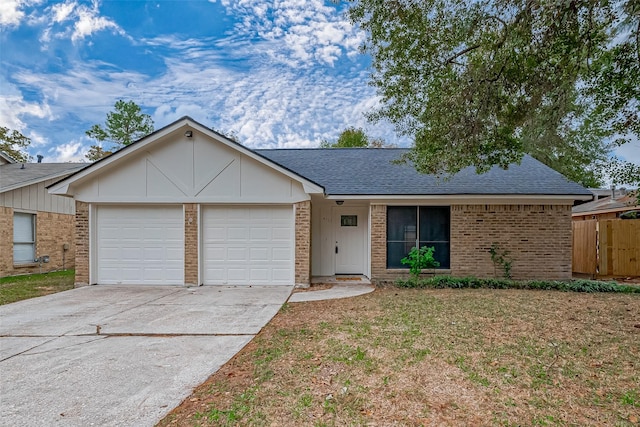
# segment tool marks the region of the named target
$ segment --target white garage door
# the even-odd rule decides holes
[[[259,207],[217,207],[210,206],[202,208],[202,234],[203,284],[252,285],[292,285],[294,281],[294,256],[293,252],[294,227],[293,206]]]
[[[97,284],[130,284],[171,285],[184,283],[184,257],[183,206],[147,206],[143,207],[99,206],[97,210]]]

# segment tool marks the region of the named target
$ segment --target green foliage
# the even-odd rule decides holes
[[[331,142],[324,139],[320,144],[320,148],[381,148],[392,147],[393,145],[384,143],[383,139],[370,139],[366,134],[362,128],[349,127],[341,133],[336,142]]]
[[[601,184],[608,162],[608,153],[613,146],[627,143],[632,135],[640,136],[640,112],[637,101],[640,97],[640,58],[639,52],[640,6],[636,0],[610,1],[556,2],[492,0],[469,2],[446,0],[382,2],[377,0],[356,0],[349,13],[352,22],[359,25],[368,34],[362,49],[373,57],[371,84],[376,87],[381,98],[381,107],[369,116],[373,120],[391,120],[398,132],[414,139],[414,147],[406,157],[422,173],[452,174],[472,165],[479,172],[485,172],[495,165],[506,168],[527,153],[570,178],[587,186]]]
[[[23,163],[28,162],[31,158],[25,150],[31,143],[31,139],[25,136],[17,130],[11,130],[6,127],[0,126],[0,150],[3,151],[18,162]]]
[[[410,273],[416,278],[419,276],[423,269],[434,269],[440,265],[440,263],[434,259],[433,255],[435,251],[435,247],[428,247],[424,246],[420,248],[413,247],[407,256],[401,259],[401,263],[404,265],[409,265]]]
[[[396,286],[403,288],[426,288],[441,289],[445,288],[462,289],[518,289],[541,290],[553,290],[567,292],[576,292],[593,293],[597,292],[606,293],[640,293],[640,287],[621,285],[614,282],[608,282],[589,280],[555,281],[536,280],[524,281],[517,281],[508,279],[488,278],[484,279],[472,277],[466,277],[460,278],[449,276],[435,276],[430,278],[418,279],[413,277],[409,279],[401,279],[396,281]]]
[[[153,132],[154,128],[153,119],[147,114],[143,114],[140,107],[133,101],[126,102],[122,100],[118,100],[115,104],[114,111],[108,113],[104,128],[97,124],[91,127],[86,133],[89,137],[94,138],[100,142],[109,142],[113,144],[113,148],[105,151],[101,145],[92,145],[86,156],[89,160],[95,161],[109,154],[113,151],[121,148]]]
[[[511,272],[513,260],[509,255],[509,251],[505,250],[501,250],[500,246],[496,243],[493,243],[489,251],[492,262],[494,266],[494,274],[497,278],[497,266],[501,267],[503,271],[503,277],[507,279],[511,279]]]

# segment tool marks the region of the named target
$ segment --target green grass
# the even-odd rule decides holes
[[[296,427],[300,426],[423,425],[604,425],[635,426],[640,415],[640,396],[638,366],[638,294],[591,292],[561,293],[555,291],[510,289],[497,292],[490,289],[410,289],[388,288],[355,298],[309,303],[292,303],[275,317],[252,342],[194,393],[195,403],[189,402],[161,422],[159,426],[210,426],[231,425]]]
[[[74,282],[75,270],[67,270],[57,272],[38,274],[15,276],[0,278],[0,305],[7,304],[27,299],[59,292],[74,288]]]

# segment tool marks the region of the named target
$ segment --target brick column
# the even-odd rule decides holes
[[[373,280],[385,278],[386,272],[386,237],[387,205],[371,205],[371,279]]]
[[[294,204],[295,213],[295,287],[306,288],[310,286],[311,272],[311,202],[308,200]]]
[[[89,285],[89,204],[84,202],[76,201],[75,228],[75,252],[76,256],[75,267],[75,287],[85,286]]]
[[[189,203],[191,204],[184,204],[184,284],[187,286],[198,286],[198,235],[199,231],[198,222],[198,213],[197,204]]]
[[[9,207],[0,207],[0,277],[6,276],[11,274],[13,269],[13,209]]]

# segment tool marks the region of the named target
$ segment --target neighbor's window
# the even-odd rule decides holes
[[[35,256],[35,214],[21,213],[16,212],[14,215],[13,238],[13,258],[15,264],[26,263],[30,263],[34,262]]]
[[[440,268],[450,268],[450,207],[414,206],[387,206],[387,268],[409,268],[402,264],[401,259],[405,257],[414,246],[431,246],[435,248],[434,257],[440,264]]]

